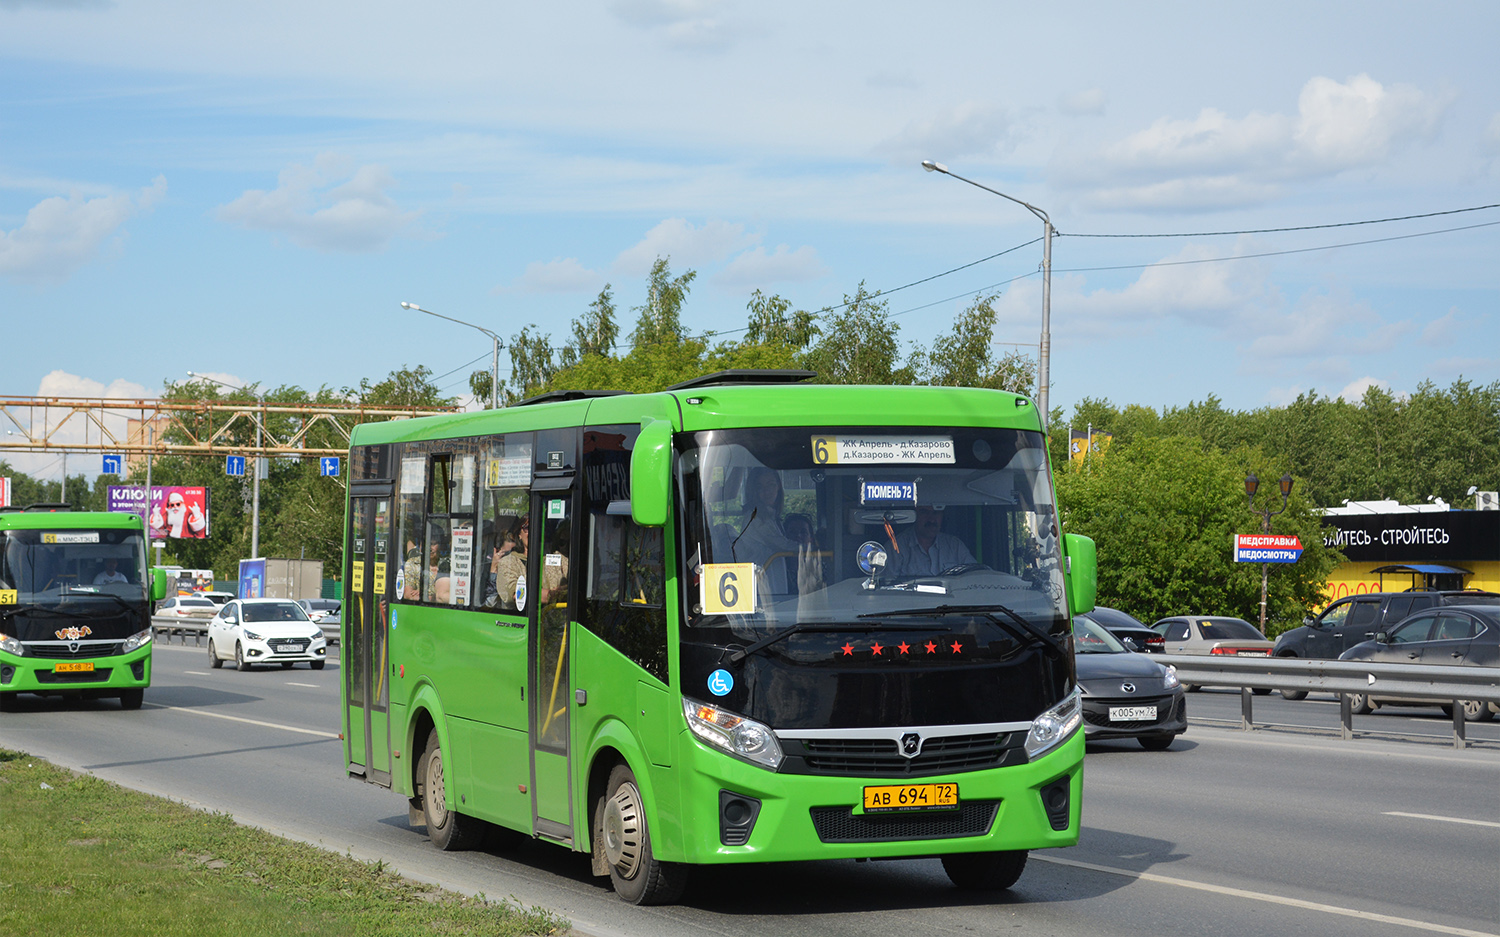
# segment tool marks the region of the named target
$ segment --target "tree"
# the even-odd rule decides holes
[[[680,319],[681,309],[697,272],[690,270],[675,279],[670,276],[669,258],[658,257],[652,266],[649,277],[648,301],[645,305],[635,308],[639,315],[631,340],[634,346],[658,344],[675,344],[683,340]]]
[[[790,301],[778,295],[766,296],[761,290],[756,289],[747,305],[748,321],[744,341],[745,345],[782,345],[798,351],[806,349],[821,331],[815,324],[815,314],[801,310],[791,311]]]
[[[952,331],[935,337],[930,354],[915,350],[910,359],[919,381],[935,385],[991,388],[1026,395],[1031,395],[1035,376],[1035,361],[1017,351],[1008,351],[997,360],[993,355],[993,337],[996,314],[993,305],[996,295],[979,297],[955,319]]]
[[[803,357],[804,366],[818,374],[818,381],[827,384],[911,384],[914,376],[911,368],[898,365],[899,349],[898,341],[899,325],[891,321],[888,311],[888,300],[880,299],[878,293],[868,293],[862,280],[852,297],[846,294],[842,306],[827,315],[817,343]]]

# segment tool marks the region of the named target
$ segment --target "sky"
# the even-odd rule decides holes
[[[1043,225],[1025,207],[921,166],[924,158],[1047,212],[1053,223],[1050,402],[1067,410],[1084,397],[1163,408],[1216,397],[1233,409],[1282,405],[1309,391],[1356,400],[1369,385],[1408,394],[1422,382],[1500,381],[1500,207],[1355,227],[1206,236],[1457,211],[1500,203],[1500,6],[1490,3],[1040,4],[650,0],[565,4],[132,0],[0,0],[0,305],[6,354],[0,396],[151,397],[194,370],[227,382],[341,388],[422,364],[455,396],[489,359],[490,341],[476,330],[402,309],[402,300],[510,336],[533,324],[560,343],[606,282],[613,290],[625,339],[657,256],[696,274],[682,320],[693,333],[742,329],[749,295],[759,288],[812,312],[839,304],[860,285],[885,292],[904,348],[932,343],[977,296],[997,294],[996,350],[1036,354],[1041,328],[1041,243],[973,263],[1040,237]],[[45,475],[56,457],[0,452],[16,466]],[[97,471],[98,456],[76,455],[69,472]]]

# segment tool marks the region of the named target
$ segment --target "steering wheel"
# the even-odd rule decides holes
[[[959,564],[944,570],[938,575],[943,576],[956,576],[975,571],[985,570],[989,571],[993,569],[986,564],[974,562],[973,563]]]

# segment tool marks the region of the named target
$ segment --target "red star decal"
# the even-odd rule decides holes
[[[925,646],[928,654],[933,654],[936,652],[937,646],[934,642],[929,641]]]
[[[958,654],[962,652],[962,647],[961,643],[956,640],[951,646],[954,654]]]
[[[900,645],[898,645],[901,654],[904,655],[908,654],[910,646],[903,641]]]
[[[853,648],[851,644],[846,643],[841,649],[843,652],[844,656],[852,656]]]
[[[875,656],[880,656],[883,649],[883,646],[875,642],[872,647],[872,651]]]

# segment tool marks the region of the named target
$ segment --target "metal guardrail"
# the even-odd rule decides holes
[[[180,643],[186,645],[188,636],[194,637],[194,644],[202,645],[206,639],[208,620],[181,619],[173,617],[153,616],[151,620],[153,632],[159,638],[170,644],[173,635],[180,637]],[[318,622],[329,645],[339,644],[340,624]]]
[[[1328,692],[1339,694],[1342,735],[1346,740],[1354,737],[1349,693],[1380,697],[1430,700],[1453,707],[1454,747],[1463,748],[1467,746],[1462,704],[1465,700],[1500,704],[1500,668],[1300,659],[1285,657],[1252,658],[1152,654],[1151,659],[1173,667],[1184,685],[1237,687],[1241,692],[1243,730],[1253,729],[1253,689]]]

